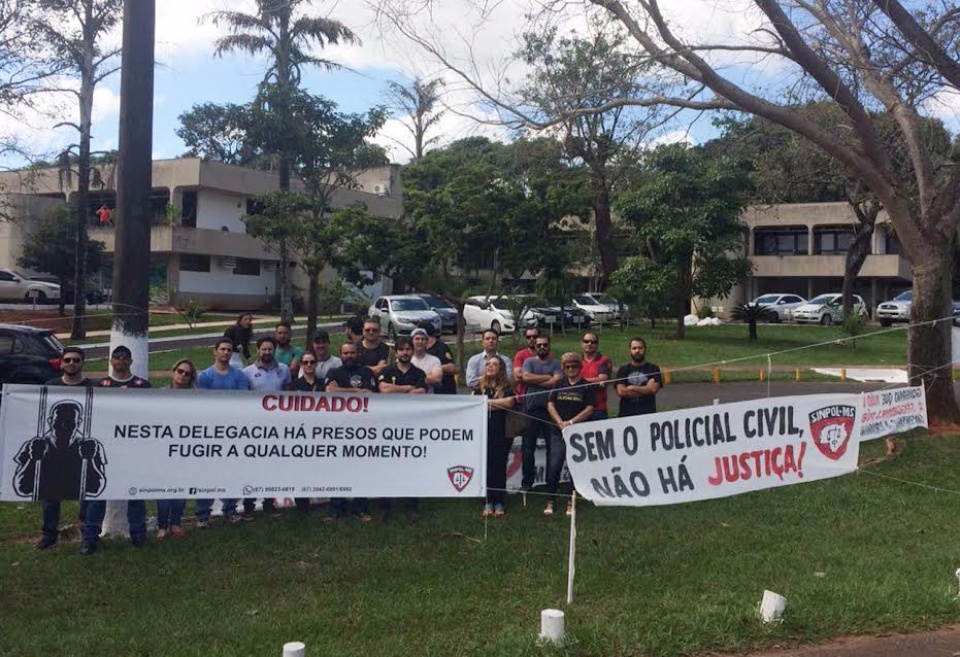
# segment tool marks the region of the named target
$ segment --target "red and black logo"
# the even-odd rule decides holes
[[[810,425],[814,443],[823,455],[832,460],[838,460],[844,456],[855,425],[857,407],[850,405],[832,405],[809,413]]]
[[[448,478],[453,486],[458,492],[462,492],[470,484],[474,472],[474,468],[462,465],[457,465],[447,469]]]

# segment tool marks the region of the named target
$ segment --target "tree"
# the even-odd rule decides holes
[[[337,20],[296,14],[297,7],[309,3],[304,0],[256,0],[257,12],[251,15],[235,11],[218,11],[209,15],[214,25],[225,25],[231,33],[216,40],[215,54],[220,57],[229,52],[244,52],[254,55],[267,54],[269,58],[268,68],[259,89],[256,99],[262,110],[275,115],[274,126],[279,128],[270,141],[270,151],[276,155],[280,191],[289,190],[292,163],[299,145],[296,140],[296,130],[291,115],[292,94],[299,88],[303,66],[312,65],[327,69],[339,68],[337,63],[308,54],[307,48],[315,44],[321,48],[328,44],[356,42],[357,38],[351,30]],[[283,241],[279,244],[281,265],[281,318],[289,321],[292,317],[287,249]]]
[[[418,76],[407,86],[392,81],[388,82],[388,92],[392,100],[393,109],[403,114],[402,126],[412,135],[414,145],[412,149],[398,141],[401,146],[410,153],[414,162],[420,161],[427,147],[433,144],[439,139],[439,135],[427,138],[427,134],[441,119],[446,110],[437,110],[437,106],[440,101],[440,88],[445,85],[440,77],[429,81]]]
[[[102,40],[120,22],[124,0],[39,0],[38,4],[42,12],[35,20],[35,29],[49,45],[51,65],[59,70],[79,77],[79,89],[65,89],[77,97],[79,108],[79,123],[66,122],[59,124],[73,127],[78,132],[78,143],[67,148],[59,157],[61,169],[69,174],[71,170],[71,151],[77,150],[77,191],[72,203],[75,223],[76,254],[85,253],[87,248],[88,203],[91,172],[91,131],[94,93],[97,85],[119,69],[120,47],[103,48]],[[71,338],[78,339],[86,337],[85,294],[79,293],[74,295],[74,312]],[[76,265],[73,288],[80,291],[85,289],[87,280],[86,259],[78,256],[72,259]]]
[[[606,285],[617,266],[611,211],[613,191],[624,176],[636,163],[642,140],[650,128],[655,111],[651,110],[642,115],[626,106],[614,106],[604,110],[579,113],[586,109],[594,110],[608,104],[611,98],[630,98],[639,91],[635,80],[648,65],[624,50],[622,33],[616,30],[605,30],[603,25],[592,24],[593,33],[588,39],[576,35],[558,36],[556,28],[523,34],[524,46],[519,56],[531,69],[517,103],[534,108],[535,121],[555,122],[562,131],[562,142],[567,158],[584,163],[589,173],[595,238],[600,258],[601,287]]]
[[[17,261],[19,266],[40,271],[46,271],[57,277],[62,291],[60,298],[60,315],[64,316],[66,300],[70,292],[76,297],[85,295],[86,287],[76,288],[74,275],[76,270],[76,224],[71,217],[73,209],[65,205],[55,208],[29,232]],[[101,267],[105,243],[89,239],[86,243],[84,271],[96,271]]]
[[[646,258],[672,273],[677,338],[684,338],[684,321],[692,296],[710,297],[727,295],[733,286],[746,278],[750,270],[749,262],[741,255],[746,229],[740,218],[749,198],[750,185],[745,171],[734,162],[707,159],[702,150],[679,144],[660,146],[644,159],[642,176],[629,193],[623,195],[616,205],[623,220],[635,228],[637,238]]]
[[[230,103],[222,105],[210,102],[195,105],[188,111],[178,116],[181,126],[174,131],[188,147],[185,156],[205,159],[232,165],[267,170],[275,169],[275,163],[263,151],[262,145],[254,143],[250,133],[252,116],[250,106]]]

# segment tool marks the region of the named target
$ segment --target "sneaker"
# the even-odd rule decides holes
[[[206,520],[197,520],[196,525],[197,529],[205,529],[209,528],[210,524],[208,519],[204,519]]]
[[[137,536],[135,537],[131,537],[130,541],[132,546],[136,548],[143,548],[146,546],[147,542],[146,536]]]
[[[80,550],[80,554],[86,556],[94,554],[98,550],[98,545],[96,541],[83,541]]]
[[[551,500],[551,502],[547,502],[545,507],[543,511],[543,516],[553,516],[554,512],[554,504]]]
[[[572,501],[568,501],[566,505],[566,509],[565,513],[566,517],[571,518],[573,517],[574,509]]]
[[[483,508],[482,514],[481,518],[491,518],[494,514],[494,510],[492,504],[485,504]]]
[[[180,526],[172,526],[169,531],[169,536],[176,538],[182,538],[186,536],[186,531]]]
[[[493,513],[494,517],[499,518],[505,516],[505,509],[502,503],[494,505],[494,509]]]
[[[156,536],[157,540],[163,540],[168,534],[168,530],[166,529],[158,529]]]
[[[54,546],[57,544],[57,537],[43,536],[34,544],[34,548],[38,550],[44,550]]]

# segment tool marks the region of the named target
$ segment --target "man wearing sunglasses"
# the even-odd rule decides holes
[[[588,382],[597,384],[595,390],[595,404],[590,421],[608,419],[607,394],[608,381],[613,372],[613,365],[609,358],[599,352],[599,339],[596,333],[588,332],[582,337],[582,366],[581,377]]]
[[[47,381],[44,385],[51,386],[88,387],[94,384],[82,374],[86,354],[80,347],[69,346],[64,349],[61,358],[61,376]],[[61,513],[61,500],[42,500],[42,530],[41,537],[34,546],[37,550],[45,550],[57,544],[59,532],[59,524]],[[81,500],[78,517],[79,522],[84,522],[87,502]]]
[[[548,463],[550,458],[552,430],[553,422],[547,413],[548,394],[562,380],[562,370],[560,364],[551,354],[549,335],[538,335],[534,344],[536,355],[523,361],[520,381],[527,387],[524,394],[524,406],[529,420],[522,439],[522,490],[530,490],[535,482],[536,472],[535,457],[537,442],[542,438],[545,442]]]
[[[379,376],[387,368],[390,352],[389,346],[381,340],[379,319],[367,318],[363,323],[363,338],[356,342],[357,352],[357,362],[361,365],[369,367],[375,376]]]

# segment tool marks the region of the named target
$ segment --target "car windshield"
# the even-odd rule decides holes
[[[824,305],[830,303],[836,299],[837,295],[833,294],[824,294],[816,297],[810,300],[807,304],[814,305]]]
[[[619,305],[619,301],[610,295],[606,294],[600,294],[598,295],[594,295],[594,297],[598,303],[614,306]]]
[[[64,346],[57,338],[54,334],[50,334],[43,337],[43,341],[48,345],[54,348],[58,352],[62,353]]]
[[[415,298],[405,298],[401,299],[393,299],[392,304],[393,310],[398,311],[412,311],[429,310],[427,304],[423,299]]]
[[[896,301],[912,301],[912,290],[908,290],[898,295],[893,299]]]
[[[779,295],[766,295],[758,297],[753,303],[760,304],[772,304],[777,302],[779,298]]]
[[[593,297],[586,295],[575,297],[574,302],[582,305],[597,305],[597,301]]]
[[[428,306],[432,308],[437,308],[454,309],[454,306],[444,299],[439,297],[431,296],[426,296],[428,297],[423,297]]]

